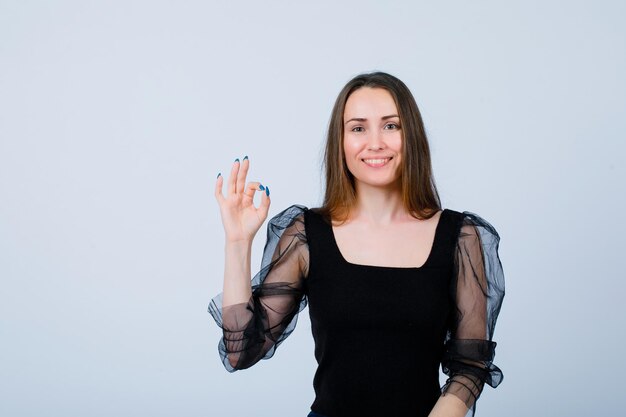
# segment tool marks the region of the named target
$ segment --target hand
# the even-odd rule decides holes
[[[270,204],[270,199],[266,192],[262,192],[261,202],[258,208],[254,207],[253,200],[255,192],[260,190],[260,182],[250,182],[245,186],[246,177],[249,167],[249,159],[245,158],[242,162],[234,161],[228,181],[227,197],[222,195],[223,176],[219,175],[216,181],[215,196],[219,205],[227,242],[251,242],[259,229],[267,217]]]

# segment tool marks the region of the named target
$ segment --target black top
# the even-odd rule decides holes
[[[393,267],[353,264],[344,259],[336,243],[330,221],[312,209],[293,204],[270,220],[261,268],[252,281],[252,298],[246,303],[222,307],[222,293],[211,301],[209,311],[224,332],[218,348],[227,371],[249,368],[261,359],[268,359],[295,328],[298,314],[308,303],[318,365],[313,382],[316,397],[310,409],[320,414],[332,417],[391,415],[398,417],[427,416],[440,395],[450,393],[463,400],[474,415],[476,401],[485,383],[495,387],[502,381],[502,372],[493,363],[496,343],[491,340],[504,294],[504,276],[498,253],[499,236],[494,227],[476,214],[444,209],[437,224],[434,241],[426,262],[420,267]],[[450,377],[443,387],[439,387],[438,368]]]

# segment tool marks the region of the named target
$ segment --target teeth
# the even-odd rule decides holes
[[[389,160],[389,158],[385,159],[364,159],[364,162],[372,164],[378,164],[383,163]]]

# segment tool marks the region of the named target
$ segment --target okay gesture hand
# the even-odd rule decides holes
[[[246,178],[250,162],[246,156],[241,163],[237,158],[232,167],[228,182],[227,195],[223,197],[222,188],[224,180],[223,175],[218,175],[215,188],[215,196],[220,208],[221,218],[224,228],[227,242],[251,242],[259,229],[267,217],[270,205],[269,188],[265,187],[259,182],[254,181],[246,183]],[[258,208],[254,206],[253,199],[256,191],[262,191],[261,202]]]

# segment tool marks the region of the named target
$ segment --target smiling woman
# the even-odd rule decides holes
[[[226,234],[226,258],[223,293],[212,299],[208,310],[224,332],[218,347],[224,367],[231,372],[247,368],[274,355],[277,347],[294,331],[299,313],[308,305],[318,366],[313,382],[315,397],[309,417],[393,416],[398,417],[461,417],[473,413],[485,383],[495,388],[502,380],[502,372],[493,363],[496,345],[492,338],[504,294],[504,276],[498,253],[499,235],[493,226],[474,212],[442,209],[432,175],[429,147],[418,106],[405,84],[389,74],[378,72],[355,77],[341,90],[332,111],[325,151],[326,188],[323,206],[312,209],[294,203],[269,220],[261,269],[251,278],[250,261],[251,241],[267,216],[270,203],[269,189],[258,182],[245,183],[250,159],[233,163],[226,197],[222,194],[223,178],[218,176],[215,192]],[[439,366],[449,377],[443,387],[439,387]],[[259,208],[252,203],[256,191],[264,191]],[[266,410],[258,414],[277,414]]]
[[[364,185],[373,181],[372,185],[379,186],[386,184],[395,189],[401,179],[402,147],[402,135],[400,129],[400,120],[393,97],[387,90],[380,88],[361,88],[353,93],[346,101],[343,146],[346,163],[355,180],[355,186],[358,195]]]
[[[348,164],[354,165],[354,160],[345,156],[347,143],[356,148],[360,141],[354,141],[348,136],[364,134],[359,144],[369,146],[364,142],[369,136],[372,141],[380,140],[378,144],[368,145],[380,148],[362,152],[362,159],[382,155],[397,158],[395,165],[400,167],[399,192],[407,212],[417,219],[428,219],[437,213],[441,205],[432,173],[430,151],[420,111],[414,98],[407,86],[400,80],[386,73],[377,72],[358,76],[349,81],[340,92],[334,104],[329,125],[325,150],[325,162],[326,184],[324,202],[320,209],[322,213],[341,223],[348,218],[350,208],[355,208],[357,197],[355,178]],[[377,118],[379,123],[386,117],[385,122],[399,121],[399,124],[387,123],[374,130],[391,130],[391,135],[380,135],[372,137],[374,125],[366,126],[360,125],[368,115],[360,112],[371,112],[370,119]],[[400,139],[401,152],[397,151],[398,144],[391,141]],[[369,120],[370,124],[375,120]]]

